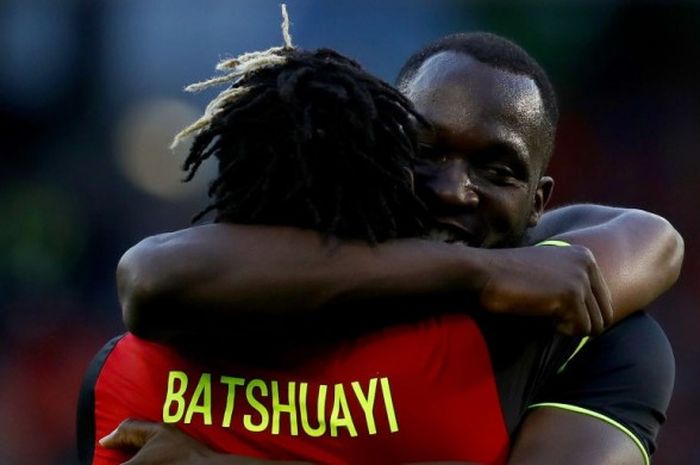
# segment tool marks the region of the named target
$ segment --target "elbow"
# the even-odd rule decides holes
[[[162,302],[165,295],[167,277],[162,273],[154,269],[157,249],[162,244],[157,236],[145,239],[127,251],[121,258],[117,266],[116,276],[118,296],[121,308],[123,321],[127,329],[134,334],[145,339],[162,339],[158,333],[158,327],[155,323],[158,319],[157,310],[162,307],[158,302]]]
[[[646,220],[650,230],[655,231],[655,236],[658,240],[659,248],[657,249],[656,262],[652,269],[657,270],[657,276],[663,277],[664,291],[673,286],[679,278],[684,258],[685,247],[683,238],[676,228],[667,220],[660,216],[650,213],[637,210],[632,211],[639,215],[643,215]]]
[[[151,314],[154,309],[152,304],[153,296],[149,289],[145,288],[142,283],[135,282],[122,285],[120,283],[120,301],[123,323],[128,331],[144,339],[158,339],[156,332],[156,328],[152,323],[153,318]]]
[[[685,249],[683,237],[668,221],[664,220],[666,226],[667,246],[667,265],[669,269],[669,280],[668,287],[670,288],[679,278],[684,258],[684,253]]]

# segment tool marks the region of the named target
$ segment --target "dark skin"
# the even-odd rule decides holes
[[[546,117],[535,82],[528,78],[499,71],[461,54],[446,52],[430,57],[417,72],[405,91],[419,112],[431,123],[433,130],[422,134],[424,162],[416,168],[417,187],[443,229],[473,247],[490,248],[508,247],[519,244],[527,228],[537,224],[551,195],[554,183],[551,177],[542,175],[551,145]]]
[[[480,304],[484,311],[550,316],[558,321],[559,329],[571,333],[599,332],[604,326],[651,302],[677,279],[682,259],[682,239],[666,221],[645,212],[581,205],[542,215],[554,182],[542,174],[551,140],[537,89],[531,79],[497,70],[457,53],[445,52],[428,59],[404,91],[436,129],[423,139],[430,156],[416,171],[416,183],[443,226],[437,235],[452,240],[461,240],[474,247],[414,239],[395,241],[371,249],[361,244],[341,243],[331,253],[314,232],[259,226],[209,225],[148,239],[124,254],[118,272],[120,296],[129,330],[146,337],[164,340],[195,334],[222,325],[247,331],[246,317],[267,313],[274,320],[286,322],[298,315],[319,314],[330,305],[379,297],[455,293]],[[546,463],[632,465],[644,463],[630,439],[608,424],[568,412],[545,408],[528,414],[521,427],[510,464]],[[595,456],[568,456],[572,441],[578,444],[605,437]],[[533,243],[546,238],[563,239],[578,245],[570,248],[539,247],[483,249]],[[571,441],[553,441],[555,432],[565,433]],[[168,315],[157,313],[167,307]]]
[[[315,232],[259,226],[206,225],[146,239],[125,253],[118,267],[119,292],[127,325],[135,334],[162,340],[221,327],[244,332],[246,317],[268,315],[271,324],[283,327],[298,315],[320,312],[331,304],[348,303],[374,297],[418,295],[456,292],[488,311],[553,317],[568,334],[590,334],[648,304],[676,281],[682,259],[682,239],[664,219],[641,211],[586,205],[572,206],[542,215],[552,191],[553,179],[541,175],[551,140],[541,105],[522,105],[540,97],[530,78],[496,70],[461,54],[441,53],[425,61],[406,93],[434,125],[435,131],[424,135],[427,160],[417,171],[417,186],[444,226],[438,234],[475,247],[421,240],[394,241],[372,249],[357,243],[333,244],[333,254]],[[484,249],[511,245],[519,239],[524,246],[554,237],[583,247]],[[203,313],[207,318],[191,316]]]
[[[108,448],[139,449],[138,453],[123,465],[312,465],[308,462],[294,461],[282,461],[261,459],[217,453],[195,440],[186,435],[171,425],[128,419],[120,424],[114,431],[100,441],[101,445]],[[466,462],[418,462],[404,465],[479,465]]]

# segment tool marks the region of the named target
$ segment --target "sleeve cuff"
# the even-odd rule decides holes
[[[602,421],[620,430],[630,438],[639,449],[643,457],[645,465],[650,465],[650,457],[648,452],[639,438],[628,428],[619,422],[603,414],[588,409],[573,405],[560,403],[553,403],[546,402],[529,405],[528,409],[545,407],[561,409],[592,417]]]
[[[567,242],[559,240],[546,240],[539,242],[533,246],[551,246],[564,247],[568,247],[572,245]]]

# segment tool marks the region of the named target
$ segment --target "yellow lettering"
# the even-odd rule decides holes
[[[325,412],[325,408],[327,389],[327,385],[320,385],[319,390],[317,404],[317,417],[319,426],[316,428],[311,428],[308,418],[307,395],[307,383],[304,382],[300,383],[299,396],[299,404],[302,428],[306,434],[312,437],[320,437],[326,432]]]
[[[211,374],[207,373],[203,373],[200,378],[187,409],[185,416],[184,423],[187,424],[191,423],[193,415],[196,413],[203,415],[203,423],[206,425],[212,425],[211,400],[212,393],[211,380]]]
[[[380,379],[380,380],[383,397],[389,423],[390,430],[392,433],[398,431],[398,424],[392,398],[391,390],[388,378],[384,377]]]
[[[163,423],[175,423],[181,419],[185,409],[185,401],[184,396],[188,383],[188,378],[185,372],[179,371],[170,371],[168,377],[168,381],[166,397],[163,407]],[[176,403],[176,410],[175,414],[170,414],[172,403]],[[175,385],[176,381],[179,381],[179,389],[176,390]]]
[[[335,437],[338,436],[338,428],[342,426],[347,429],[351,437],[356,437],[357,434],[348,405],[343,386],[342,384],[335,384],[334,389],[334,399],[329,423],[331,436]]]
[[[377,380],[376,378],[371,378],[369,384],[368,391],[368,395],[365,397],[359,382],[353,382],[352,386],[356,396],[361,406],[365,416],[367,424],[368,433],[372,435],[377,433],[376,427],[373,415],[373,409],[375,400]]]
[[[295,399],[295,382],[288,382],[288,403],[284,404],[280,403],[280,396],[278,382],[276,381],[271,381],[272,401],[272,423],[271,434],[279,434],[280,428],[280,417],[281,413],[288,413],[290,417],[290,434],[294,436],[298,435],[297,417]]]
[[[231,423],[231,419],[233,414],[235,402],[235,388],[238,386],[243,386],[246,381],[242,378],[225,376],[221,376],[220,382],[227,385],[228,387],[226,405],[223,418],[222,425],[224,427],[229,427]]]
[[[254,397],[253,392],[254,389],[258,389],[263,397],[267,397],[268,393],[268,388],[264,381],[260,379],[252,379],[246,387],[246,397],[250,406],[260,414],[261,419],[259,424],[254,424],[252,421],[252,415],[248,414],[244,415],[243,421],[246,429],[252,432],[260,432],[265,430],[269,423],[269,413],[263,404]]]

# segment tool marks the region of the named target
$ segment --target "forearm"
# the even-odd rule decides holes
[[[317,323],[322,316],[328,317],[329,305],[368,301],[372,299],[445,295],[461,297],[463,308],[476,309],[475,302],[480,302],[486,310],[546,316],[548,309],[562,307],[563,299],[580,280],[575,273],[583,262],[568,254],[574,268],[565,266],[564,257],[549,250],[487,250],[416,239],[405,239],[370,247],[364,243],[324,241],[319,234],[292,228],[217,224],[197,227],[149,238],[128,250],[118,266],[118,289],[128,329],[145,338],[167,340],[179,335],[214,333],[218,329],[261,332],[261,328],[284,331],[287,324]],[[645,212],[591,205],[575,205],[546,214],[538,226],[528,232],[529,243],[554,238],[585,246],[593,252],[610,290],[617,320],[651,302],[677,279],[683,254],[683,243],[677,232],[662,218]],[[359,322],[378,306],[364,304],[332,314]],[[407,311],[404,305],[383,305],[381,318],[396,322],[404,316],[391,314]],[[485,299],[482,290],[488,281],[502,284]],[[432,304],[433,311],[445,311]]]
[[[646,306],[672,286],[678,278],[683,258],[684,247],[682,238],[669,222],[659,216],[639,210],[587,205],[575,205],[550,212],[528,237],[531,243],[546,239],[557,239],[584,246],[592,252],[611,293],[615,321],[619,321],[629,314]]]
[[[122,258],[118,267],[118,288],[126,323],[131,330],[146,337],[165,338],[186,331],[198,332],[204,324],[212,327],[283,316],[290,319],[297,315],[311,316],[329,305],[392,296],[416,296],[432,293],[477,293],[483,279],[484,251],[469,249],[457,244],[448,244],[416,239],[401,240],[372,247],[362,243],[344,242],[325,242],[317,233],[290,228],[215,224],[199,227],[146,239],[129,250]],[[197,319],[189,317],[201,311]]]
[[[201,465],[312,465],[311,462],[297,461],[283,461],[259,459],[223,454],[217,454],[215,457],[206,459],[206,464]]]

